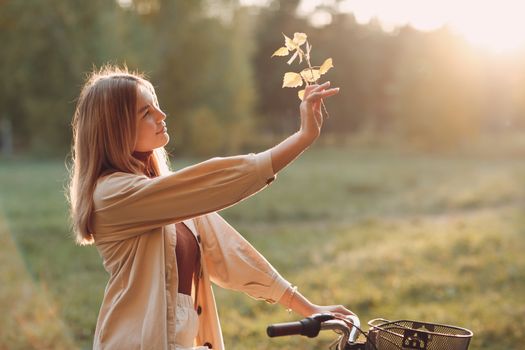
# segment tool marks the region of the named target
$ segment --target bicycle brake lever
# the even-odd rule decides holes
[[[360,321],[358,316],[356,315],[349,315],[345,317],[348,320],[350,320],[353,326],[349,337],[349,342],[353,343],[357,340],[358,334],[357,335],[358,329],[359,327],[360,329]]]
[[[317,321],[320,322],[324,322],[330,320],[335,319],[335,317],[333,314],[327,313],[321,313],[319,314],[313,314],[311,317]]]

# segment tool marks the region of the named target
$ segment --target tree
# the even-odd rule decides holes
[[[407,28],[399,34],[398,47],[400,51],[394,83],[396,104],[395,116],[398,130],[405,139],[417,146],[434,149],[455,147],[471,140],[479,133],[482,101],[480,65],[475,56],[471,54],[461,40],[444,29],[428,33],[421,33]]]
[[[112,31],[106,33],[102,27],[111,25],[117,8],[115,3],[100,0],[87,2],[79,1],[51,0],[46,2],[13,0],[1,4],[0,19],[0,39],[4,47],[4,53],[0,58],[0,67],[3,79],[0,88],[0,103],[3,107],[4,118],[8,118],[13,125],[14,143],[17,148],[46,153],[66,148],[70,141],[70,122],[74,107],[74,99],[84,71],[88,70],[90,64],[100,62],[109,57],[114,57],[108,42],[113,42]]]
[[[161,102],[168,114],[175,113],[174,123],[168,123],[174,137],[173,147],[178,151],[188,151],[188,145],[195,144],[196,140],[191,140],[196,124],[189,119],[197,115],[202,115],[201,111],[206,110],[207,117],[217,121],[222,130],[221,143],[213,142],[215,152],[237,152],[246,141],[246,136],[250,134],[254,100],[252,74],[249,58],[251,54],[250,41],[251,28],[246,13],[239,11],[233,12],[231,24],[224,23],[220,18],[208,15],[202,8],[203,1],[160,1],[158,11],[142,16],[148,35],[145,45],[153,43],[150,47],[151,52],[145,66],[149,67],[152,79],[156,85]],[[208,125],[200,125],[201,129]]]

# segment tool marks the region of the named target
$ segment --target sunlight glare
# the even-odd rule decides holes
[[[494,2],[480,3],[470,3],[469,6],[463,6],[461,12],[457,12],[455,18],[451,18],[450,23],[451,27],[473,44],[480,47],[487,48],[499,53],[514,51],[519,49],[525,46],[525,32],[522,17],[523,11],[522,6],[516,1],[502,1],[496,6]]]
[[[358,23],[367,23],[374,18],[378,18],[384,30],[391,31],[397,27],[409,24],[419,30],[432,30],[447,25],[462,36],[472,44],[498,52],[514,51],[525,47],[525,23],[521,18],[525,8],[525,4],[517,0],[486,0],[482,1],[474,0],[399,0],[395,1],[387,0],[344,0],[339,3],[338,9],[342,12],[353,12]]]

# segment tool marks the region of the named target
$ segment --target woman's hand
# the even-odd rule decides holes
[[[300,106],[301,122],[301,126],[299,131],[295,133],[279,144],[271,149],[272,166],[274,173],[278,172],[290,163],[312,144],[319,135],[323,122],[323,116],[321,111],[322,103],[322,99],[339,93],[339,88],[326,89],[331,85],[327,82],[321,85],[310,85],[306,87],[305,94]]]
[[[336,315],[334,316],[339,316],[344,317],[350,315],[356,316],[354,315],[356,314],[352,312],[342,305],[331,305],[325,306],[313,305],[312,311],[311,314],[324,313],[330,313]]]
[[[310,301],[295,288],[289,287],[285,292],[279,301],[279,303],[285,307],[285,308],[290,309],[305,317],[320,313],[331,313],[337,316],[343,316],[354,315],[356,314],[341,305],[334,305],[322,306],[311,303]]]
[[[315,141],[320,134],[324,118],[321,108],[323,99],[324,98],[337,94],[339,92],[339,88],[334,88],[328,89],[330,82],[326,82],[320,85],[310,85],[306,87],[303,100],[300,105],[301,125],[299,134],[311,143]]]

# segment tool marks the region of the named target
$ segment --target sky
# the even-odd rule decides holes
[[[497,52],[512,52],[525,47],[525,0],[340,0],[338,10],[342,12],[353,13],[359,23],[367,23],[374,18],[379,19],[384,30],[389,31],[393,30],[397,27],[409,24],[419,30],[432,30],[446,25],[454,31],[461,35],[474,45]],[[299,15],[312,15],[311,19],[314,24],[320,25],[329,24],[331,17],[329,13],[321,11],[315,11],[316,6],[324,4],[329,5],[335,4],[337,0],[303,0],[299,9]],[[241,0],[242,4],[264,6],[269,0]]]

